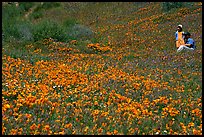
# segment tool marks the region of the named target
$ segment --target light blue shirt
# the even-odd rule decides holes
[[[188,41],[187,39],[186,44],[191,44],[191,46],[190,47],[195,49],[196,48],[195,43],[195,42],[192,38],[188,38]]]

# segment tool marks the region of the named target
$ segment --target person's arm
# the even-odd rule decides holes
[[[192,44],[185,44],[185,46],[190,47],[191,47]]]
[[[185,46],[192,47],[194,43],[195,42],[191,39],[188,39],[187,44],[186,42]]]
[[[175,32],[176,42],[178,39],[178,34],[179,33]]]

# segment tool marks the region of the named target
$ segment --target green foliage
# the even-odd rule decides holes
[[[35,8],[33,12],[34,16],[40,15],[39,14],[44,12],[44,11],[49,9],[54,8],[61,6],[62,5],[58,2],[42,2],[38,4],[36,8]],[[35,15],[36,14],[38,15]]]
[[[8,5],[2,6],[2,19],[4,22],[4,19],[15,18],[21,15],[21,10],[18,9],[20,8],[17,8],[14,4],[10,4]]]
[[[164,12],[167,12],[171,10],[172,9],[177,8],[181,8],[183,4],[182,2],[163,2],[162,4],[162,8]]]
[[[4,21],[2,26],[3,28],[3,40],[8,41],[9,41],[13,38],[14,38],[20,41],[32,41],[33,39],[32,33],[31,30],[32,25],[31,24],[29,21],[25,21],[18,19],[12,19],[9,21]]]
[[[64,27],[51,20],[44,20],[40,22],[39,23],[34,25],[33,28],[32,27],[34,41],[42,40],[46,38],[50,38],[57,39],[59,41],[66,41],[67,37],[68,38],[65,32]]]
[[[75,25],[69,29],[68,28],[67,34],[71,37],[75,37],[73,38],[85,40],[90,39],[93,37],[93,33],[91,29],[88,27],[83,25],[77,24]]]
[[[31,8],[36,4],[33,2],[19,2],[19,6],[22,11],[27,12],[28,12],[30,8]]]
[[[70,18],[66,19],[63,23],[63,26],[68,28],[74,26],[75,24],[79,24],[79,22],[75,19]]]
[[[62,5],[58,2],[43,2],[42,6],[40,7],[43,9],[48,9],[58,7],[60,7]]]
[[[32,26],[32,24],[28,21],[21,21],[20,23],[19,21],[17,25],[16,23],[18,33],[20,34],[20,40],[25,41],[33,41]]]
[[[39,12],[33,12],[30,16],[30,17],[28,18],[33,19],[35,20],[43,17],[43,12],[41,11],[37,11]]]
[[[2,28],[3,40],[8,40],[10,36],[11,37],[14,37],[19,38],[20,36],[20,35],[17,30],[16,22],[17,22],[19,15],[20,17],[21,12],[13,5],[7,5],[9,6],[4,6],[2,10]]]
[[[193,5],[195,4],[191,2],[162,2],[162,9],[164,12],[168,12],[172,10],[172,9],[185,8],[189,8],[193,10],[195,7]]]

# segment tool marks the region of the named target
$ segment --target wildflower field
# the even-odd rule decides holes
[[[82,24],[89,27],[93,32],[88,39],[85,34],[79,39],[81,35],[77,34],[77,38],[71,38],[67,40],[60,40],[52,37],[52,36],[29,42],[20,43],[16,38],[9,41],[3,42],[2,53],[2,135],[57,135],[61,134],[92,135],[154,135],[158,134],[165,135],[202,135],[202,2],[192,2],[192,6],[188,6],[175,9],[167,13],[162,11],[161,3],[148,2],[140,3],[124,3],[120,2],[102,3],[72,3],[62,3],[59,7],[47,9],[42,18],[51,18],[53,14],[60,15],[53,18],[61,22],[66,18],[73,16]],[[192,52],[186,51],[179,53],[176,52],[175,39],[174,33],[178,24],[182,24],[185,31],[189,31],[196,43],[196,50]],[[34,23],[38,22],[40,18],[30,18]],[[72,36],[76,35],[74,32]]]

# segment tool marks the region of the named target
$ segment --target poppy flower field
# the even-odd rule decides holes
[[[47,38],[37,42],[44,46],[36,48],[36,43],[24,45],[24,48],[30,56],[41,57],[47,57],[47,60],[39,59],[32,63],[25,58],[15,58],[7,55],[3,44],[2,55],[2,135],[68,135],[72,134],[81,135],[155,135],[159,134],[164,135],[202,135],[202,7],[198,4],[197,8],[188,13],[186,8],[181,8],[178,13],[162,14],[152,12],[160,6],[156,3],[142,8],[126,17],[117,20],[125,23],[118,24],[110,23],[110,18],[101,18],[101,23],[99,27],[94,28],[99,36],[105,38],[100,41],[95,43],[83,43],[78,40],[74,40],[67,42],[56,41],[51,38]],[[184,17],[185,21],[181,23],[192,33],[192,37],[196,42],[196,51],[192,51],[176,52],[174,33],[178,24]],[[85,49],[89,52],[84,52],[81,48]],[[176,18],[179,13],[181,17]],[[165,18],[166,22],[162,22]]]

